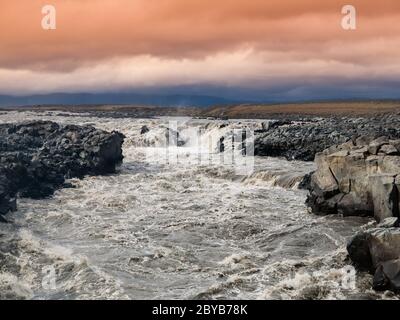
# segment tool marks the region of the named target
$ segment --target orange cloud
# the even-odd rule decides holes
[[[59,70],[72,68],[87,63],[118,56],[128,56],[145,54],[176,59],[188,58],[201,59],[216,52],[236,50],[249,45],[257,50],[293,52],[299,56],[329,60],[336,59],[355,62],[371,63],[371,59],[393,60],[400,52],[399,40],[400,30],[400,2],[396,0],[351,0],[358,11],[358,30],[350,32],[343,30],[340,25],[342,7],[346,1],[329,0],[317,2],[313,0],[222,0],[218,1],[204,0],[52,0],[48,1],[36,0],[1,1],[0,8],[0,68],[47,68]],[[44,31],[41,27],[41,9],[44,4],[53,4],[57,10],[57,31]],[[362,52],[349,52],[358,45],[363,48]],[[388,51],[382,52],[384,47],[390,47]]]
[[[366,80],[383,83],[394,81],[400,77],[400,0],[326,0],[322,1],[308,0],[86,0],[1,0],[0,5],[0,92],[37,92],[94,90],[169,85],[214,84],[219,85],[271,87],[277,84],[304,83],[312,85],[323,82],[352,81],[355,85]],[[341,6],[351,3],[357,10],[357,31],[346,31],[341,28]],[[53,4],[57,10],[57,30],[46,31],[41,28],[41,7],[47,4]]]

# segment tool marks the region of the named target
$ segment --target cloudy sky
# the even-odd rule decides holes
[[[202,94],[219,94],[230,97],[285,100],[298,99],[365,97],[389,98],[400,97],[400,0],[323,0],[108,0],[0,0],[0,94],[14,94],[19,95],[56,92],[167,91],[195,92]],[[341,27],[342,7],[351,3],[357,10],[357,30],[347,31]],[[42,30],[42,7],[47,4],[54,5],[57,11],[57,30]]]

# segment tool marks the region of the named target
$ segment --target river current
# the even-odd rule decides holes
[[[18,199],[18,211],[8,216],[12,223],[0,225],[0,298],[45,299],[320,299],[393,298],[389,293],[378,294],[371,290],[371,276],[359,273],[353,274],[345,249],[346,240],[370,220],[362,218],[324,217],[312,215],[305,206],[306,192],[297,188],[302,176],[315,169],[313,163],[272,158],[252,157],[253,170],[247,174],[239,174],[232,165],[219,161],[221,156],[216,147],[218,140],[232,129],[246,127],[253,130],[261,127],[261,120],[229,121],[186,119],[173,119],[180,138],[184,143],[180,146],[170,145],[165,133],[171,120],[167,118],[152,119],[114,118],[98,117],[88,114],[17,112],[2,112],[0,116],[0,123],[33,120],[49,120],[67,124],[92,125],[100,129],[121,131],[126,137],[124,147],[124,161],[115,174],[69,181],[76,187],[57,191],[52,198],[42,200]],[[179,161],[163,162],[165,152],[178,157]],[[198,161],[198,156],[216,161]],[[193,134],[198,127],[203,128],[198,135]],[[144,125],[150,130],[141,132]]]

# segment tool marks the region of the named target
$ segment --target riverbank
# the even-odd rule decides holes
[[[115,130],[124,134],[124,162],[116,175],[96,176],[70,181],[76,188],[60,188],[53,197],[39,200],[20,199],[19,210],[11,215],[14,223],[2,226],[2,239],[10,239],[1,243],[0,254],[5,272],[24,279],[32,290],[26,297],[31,298],[55,297],[72,298],[88,297],[139,298],[195,298],[308,299],[397,298],[389,293],[380,293],[370,290],[374,281],[370,273],[360,270],[357,274],[355,288],[341,287],[341,278],[350,262],[346,250],[346,242],[368,222],[370,218],[309,215],[305,203],[307,191],[297,189],[301,176],[316,169],[311,161],[288,161],[278,157],[255,157],[255,172],[249,177],[238,177],[232,168],[223,164],[193,165],[194,150],[190,144],[190,130],[199,125],[204,126],[203,137],[214,136],[216,141],[231,129],[251,124],[261,134],[294,127],[300,133],[303,123],[282,121],[219,121],[192,119],[177,128],[182,144],[168,149],[182,154],[184,161],[178,165],[159,162],[159,153],[150,153],[168,147],[166,138],[168,119],[143,119],[95,117],[82,114],[60,113],[12,112],[0,117],[4,122],[39,119],[56,121],[61,128],[74,124],[80,127],[95,126],[99,131],[111,132]],[[40,290],[40,270],[44,262],[54,266],[60,276],[56,292]],[[220,158],[216,144],[208,151],[210,155]],[[20,261],[31,261],[28,267]],[[39,272],[38,278],[31,275]]]
[[[8,212],[17,210],[16,196],[38,199],[52,196],[57,189],[71,186],[64,181],[75,177],[82,178],[86,175],[93,175],[106,174],[115,172],[115,166],[123,160],[122,151],[123,135],[116,132],[110,133],[87,126],[86,127],[73,125],[61,126],[56,123],[48,121],[34,121],[12,124],[0,124],[0,220],[6,222],[5,216]]]
[[[376,137],[370,136],[360,136],[354,141],[350,140],[344,144],[333,146],[316,155],[317,171],[311,175],[307,203],[315,214],[339,214],[343,216],[373,216],[378,224],[372,225],[370,229],[358,233],[350,241],[347,247],[351,259],[358,268],[370,271],[374,276],[373,288],[377,290],[392,290],[400,293],[400,230],[399,226],[400,210],[400,187],[400,139],[393,140],[386,136]]]

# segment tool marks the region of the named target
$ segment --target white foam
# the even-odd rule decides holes
[[[23,257],[19,262],[35,298],[48,298],[56,295],[66,298],[130,298],[134,299],[223,298],[255,299],[310,296],[343,298],[350,294],[340,290],[322,291],[326,284],[335,280],[335,272],[345,265],[343,259],[337,257],[337,248],[342,248],[353,227],[347,223],[309,215],[304,204],[305,192],[295,189],[301,175],[313,169],[313,164],[272,158],[254,158],[255,172],[249,176],[238,176],[232,166],[215,161],[221,156],[216,149],[218,140],[235,128],[258,128],[261,121],[224,121],[190,120],[178,125],[177,129],[185,143],[184,147],[168,146],[164,133],[170,119],[126,119],[96,118],[81,114],[66,116],[61,113],[10,112],[0,116],[0,123],[27,120],[50,120],[68,124],[93,124],[100,129],[121,131],[127,138],[124,147],[124,163],[117,174],[71,181],[77,188],[59,190],[52,199],[38,200],[20,199],[18,212],[13,214],[21,229],[17,243]],[[39,279],[35,275],[46,263],[52,263],[61,274],[59,290],[53,294],[41,290]],[[160,152],[164,150],[168,150],[184,160],[179,164],[159,162]],[[325,275],[307,277],[299,271],[298,264],[303,264],[311,271],[324,270]],[[205,129],[197,145],[195,130],[199,124]],[[301,292],[301,286],[309,287],[315,284],[319,290],[310,292]],[[207,164],[195,162],[199,154],[212,160]],[[147,134],[139,134],[144,124],[151,130]],[[355,292],[365,291],[367,287],[361,286]]]

